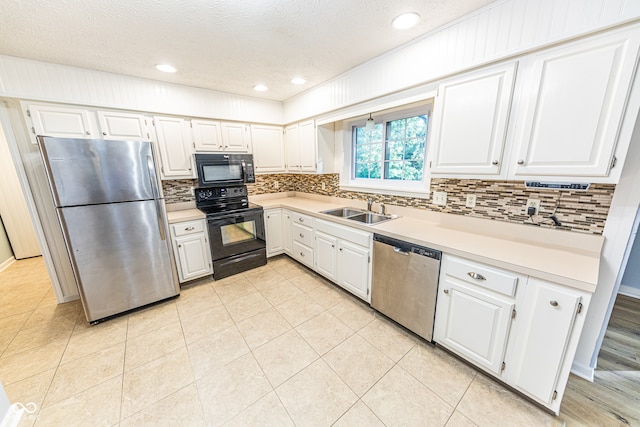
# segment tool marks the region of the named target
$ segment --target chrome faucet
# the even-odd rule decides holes
[[[380,205],[381,212],[380,210],[381,215],[386,215],[386,208],[384,204],[382,202]]]
[[[369,211],[369,213],[372,209],[373,200],[371,198],[367,200],[367,211]]]

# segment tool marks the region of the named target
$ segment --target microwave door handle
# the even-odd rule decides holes
[[[162,206],[160,198],[160,193],[158,187],[157,177],[155,172],[155,168],[152,156],[147,156],[147,161],[149,177],[153,196],[156,207],[156,213],[161,240],[166,240],[164,225],[161,210],[162,210]]]
[[[243,159],[241,162],[242,168],[242,180],[246,182],[247,171],[246,170],[246,163]]]

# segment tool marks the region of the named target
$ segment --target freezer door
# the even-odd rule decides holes
[[[57,210],[61,221],[84,309],[89,322],[97,320],[179,294],[179,287],[167,237],[167,228],[162,201],[138,201],[103,205],[96,205],[62,208]]]
[[[153,189],[159,187],[157,180],[151,142],[145,141],[91,140],[83,139],[68,139],[45,137],[38,137],[55,205],[60,207],[151,199],[157,196]]]

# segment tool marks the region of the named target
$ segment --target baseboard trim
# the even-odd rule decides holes
[[[638,299],[640,299],[640,289],[626,285],[620,285],[618,293],[623,295]]]
[[[13,256],[11,257],[2,263],[0,265],[0,272],[1,272],[7,268],[17,260]]]
[[[578,363],[574,361],[571,368],[571,373],[588,381],[592,382],[594,381],[595,369]]]

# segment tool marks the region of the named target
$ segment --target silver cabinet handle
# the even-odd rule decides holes
[[[552,300],[551,299],[550,304],[552,307],[556,307],[558,306],[558,302],[556,300]]]
[[[519,165],[524,165],[525,161],[524,163],[524,160],[520,160],[516,163]]]
[[[300,217],[299,220],[299,222],[303,223],[304,221],[304,219]]]
[[[331,248],[335,248],[335,245],[334,244],[330,245],[333,247]]]
[[[487,279],[482,275],[474,272],[473,272],[468,272],[467,275],[476,280],[478,280],[483,281]]]
[[[304,238],[304,234],[303,233],[299,233],[299,236],[302,238]]]
[[[493,162],[492,160],[492,165],[498,165],[499,164],[498,160],[494,160]]]
[[[107,135],[107,132],[105,131],[101,133],[105,136]]]
[[[195,227],[191,226],[187,227],[186,226],[185,231],[191,231],[195,229]]]
[[[407,251],[403,251],[401,248],[397,247],[393,247],[394,252],[395,252],[401,255],[409,256],[410,254],[411,253]]]
[[[449,290],[448,289],[444,289],[443,291],[445,294],[449,294]]]
[[[182,246],[183,245],[179,244],[178,247],[181,248]]]
[[[302,252],[300,252],[300,256],[303,257],[306,255]]]
[[[343,248],[339,248],[340,251],[343,251]]]
[[[90,131],[86,131],[85,134],[87,135],[91,135],[91,132]]]

